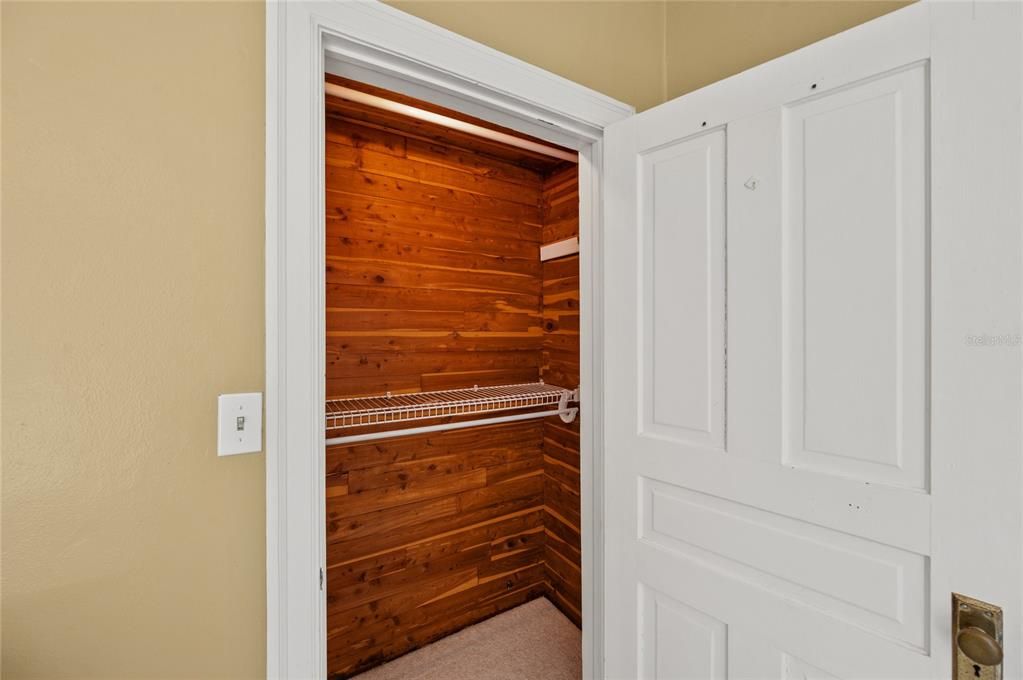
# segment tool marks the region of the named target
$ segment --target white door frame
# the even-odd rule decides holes
[[[599,519],[602,510],[601,439],[602,349],[599,338],[601,299],[601,141],[603,128],[634,113],[632,107],[372,0],[331,0],[323,2],[268,2],[266,18],[266,348],[267,675],[271,678],[321,678],[326,676],[326,617],[322,573],[325,557],[324,442],[324,119],[323,76],[326,68],[439,103],[571,147],[580,151],[581,402],[590,416],[583,419],[581,442],[583,626],[584,677],[602,677],[602,539]]]

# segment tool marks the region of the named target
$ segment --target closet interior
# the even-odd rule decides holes
[[[328,74],[326,93],[326,568],[328,673],[333,679],[352,676],[536,598],[546,598],[577,626],[581,625],[580,540],[580,452],[579,351],[578,167],[574,152],[429,103]],[[380,106],[383,100],[471,124],[464,129],[410,115],[400,106]],[[490,138],[473,132],[473,125],[498,133]]]

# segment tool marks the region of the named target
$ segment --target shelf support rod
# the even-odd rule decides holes
[[[577,407],[545,411],[447,423],[401,429],[335,437],[326,439],[325,446],[332,446],[370,441],[381,439],[444,431],[541,418],[555,415],[560,416],[566,422],[572,422],[579,411]]]

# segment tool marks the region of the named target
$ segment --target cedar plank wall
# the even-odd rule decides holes
[[[569,425],[555,417],[544,419],[543,441],[544,463],[544,522],[546,541],[544,552],[545,571],[550,584],[549,599],[577,625],[581,625],[580,498],[580,418]],[[542,266],[544,333],[541,374],[546,382],[570,388],[579,386],[579,256],[575,255],[546,261]],[[578,167],[574,165],[551,175],[545,181],[543,191],[544,223],[542,241],[546,244],[578,236]]]
[[[543,564],[543,519],[542,423],[527,422],[384,440],[345,447],[333,447],[327,450],[327,568],[328,672],[333,677],[346,677],[426,644],[490,616],[545,594],[548,587]]]
[[[327,397],[536,381],[549,339],[541,327],[542,168],[527,169],[494,159],[472,141],[460,140],[464,147],[437,144],[444,131],[328,98],[326,153]],[[328,671],[332,677],[347,677],[550,591],[551,573],[544,565],[546,483],[544,438],[558,439],[540,420],[327,448],[326,459]],[[578,555],[578,536],[558,526],[553,535],[575,545],[551,556]],[[555,566],[558,581],[577,582],[566,567]],[[556,596],[561,608],[571,611],[561,600],[578,602],[578,585],[573,596]]]
[[[328,108],[326,140],[326,261],[327,397],[443,389],[466,386],[536,381],[538,375],[542,335],[539,305],[541,269],[538,252],[541,233],[540,202],[541,178],[537,173],[466,150],[445,147],[411,135],[338,117],[338,112]]]

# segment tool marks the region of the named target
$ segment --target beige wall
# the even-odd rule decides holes
[[[3,580],[4,677],[256,677],[264,671],[264,516],[262,455],[216,458],[215,411],[217,393],[263,389],[263,8],[254,4],[24,4],[4,2],[2,26]]]
[[[666,43],[666,99],[676,97],[894,10],[909,3],[878,0],[803,0],[780,2],[766,0],[728,1],[724,0],[704,1],[669,0],[666,5],[666,22],[668,39]]]
[[[262,390],[263,318],[263,8],[252,3],[2,3],[2,13],[2,369],[3,670],[5,677],[259,677],[264,669],[263,456],[218,459],[215,454],[215,398],[219,392]],[[832,2],[789,5],[665,6],[659,3],[423,3],[399,6],[645,109],[674,94],[797,46],[886,8],[880,4],[852,11]]]
[[[884,0],[820,0],[770,1],[690,0],[599,2],[517,0],[511,1],[387,0],[391,5],[632,104],[640,111],[904,6],[910,3]]]
[[[388,0],[390,4],[410,13],[602,92],[642,110],[664,101],[664,3],[639,0],[619,2],[555,1],[498,1],[494,2],[433,0]]]

